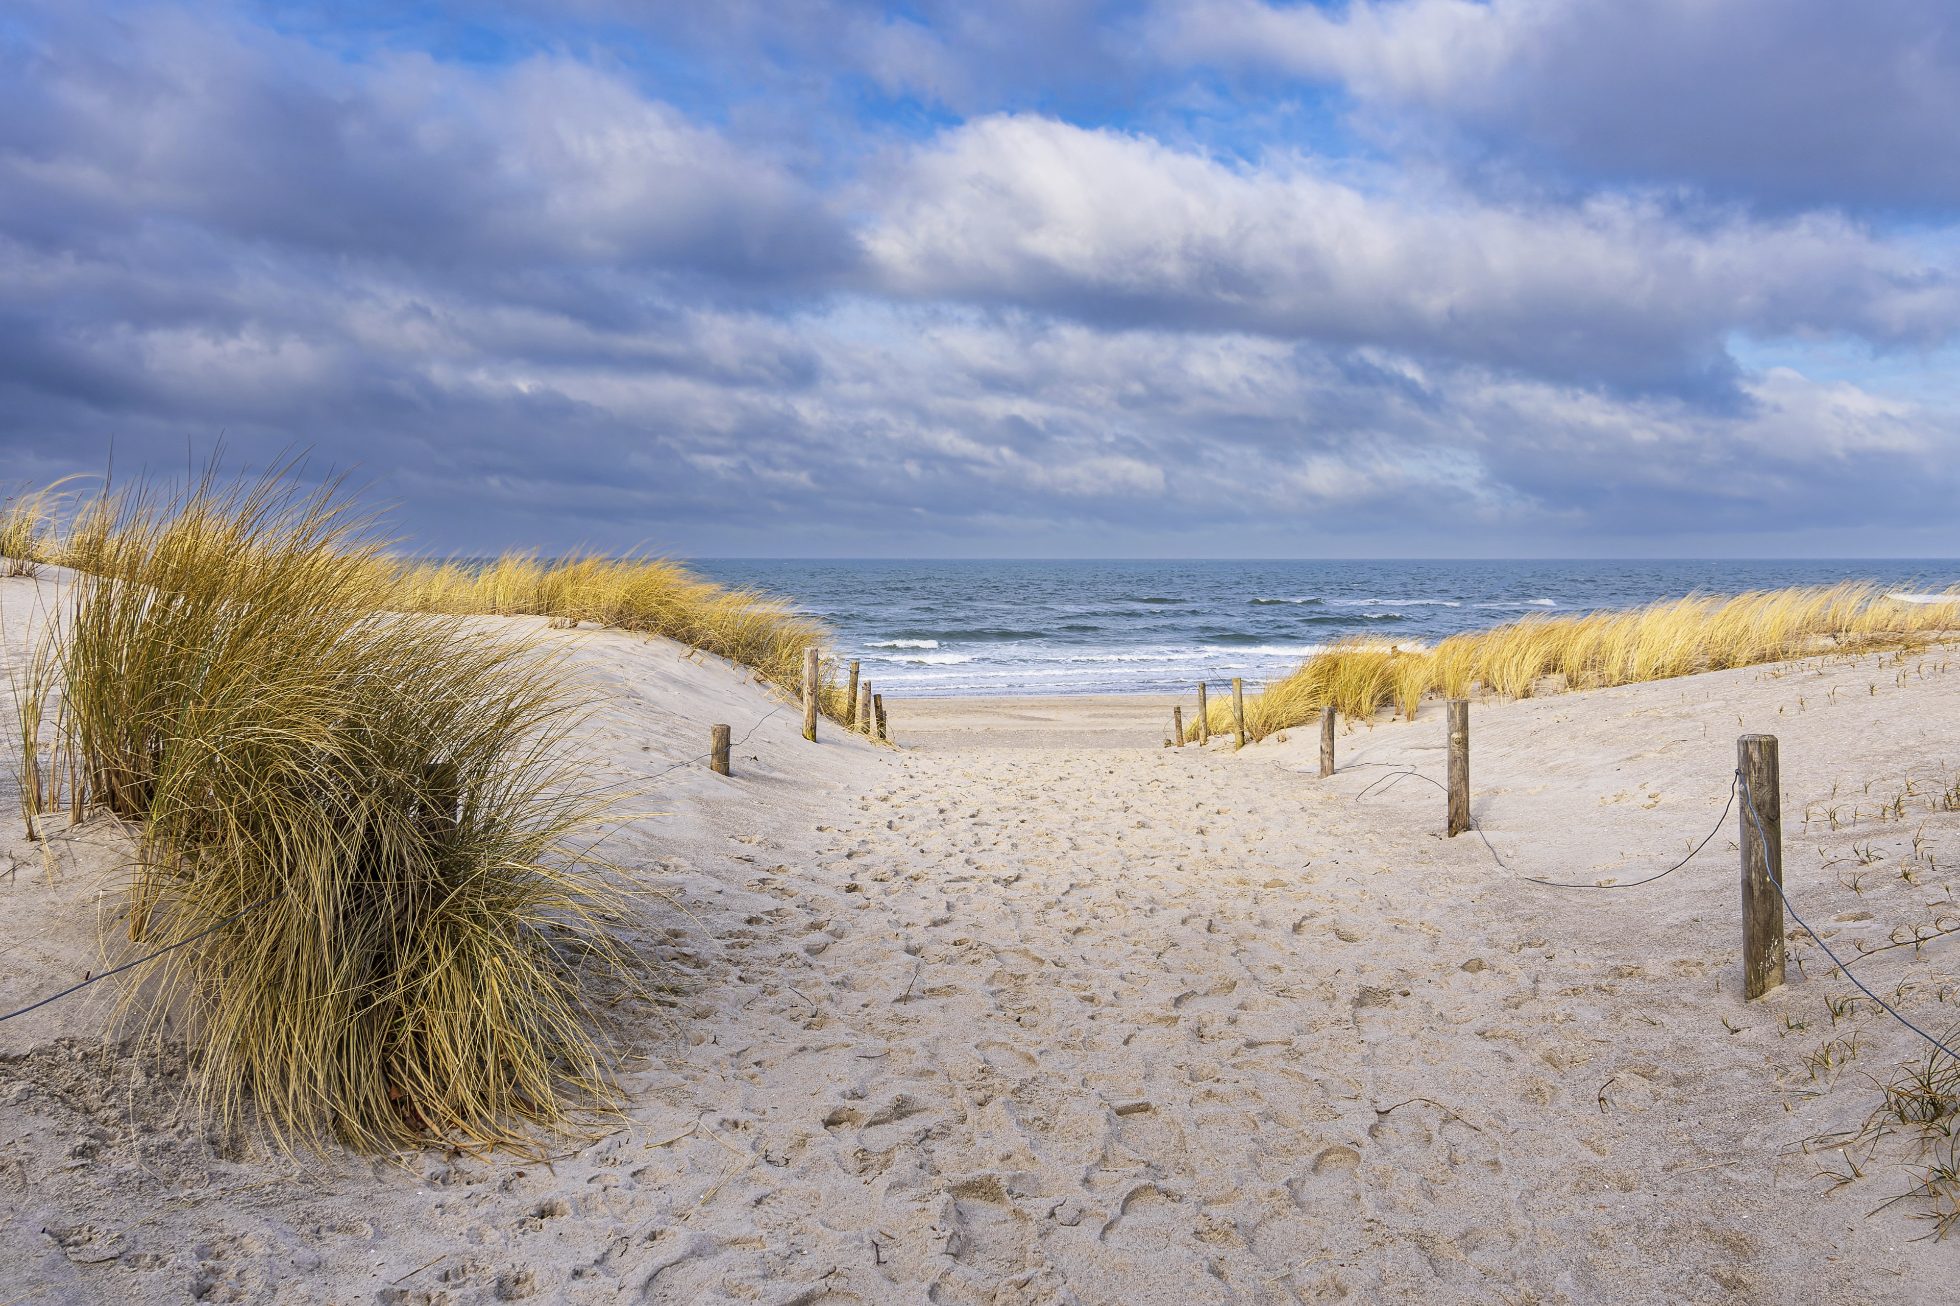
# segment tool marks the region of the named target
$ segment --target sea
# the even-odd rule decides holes
[[[1936,592],[1960,582],[1960,560],[1644,561],[1254,561],[706,560],[687,563],[705,577],[778,595],[832,629],[840,657],[858,660],[880,691],[893,696],[1044,695],[1174,692],[1240,677],[1251,687],[1285,675],[1329,643],[1358,634],[1425,645],[1453,633],[1526,618],[1623,608],[1686,595],[1866,580],[1903,595]]]

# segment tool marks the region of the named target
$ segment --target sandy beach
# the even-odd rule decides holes
[[[620,1108],[538,1159],[441,1151],[289,1157],[209,1131],[184,1093],[185,1032],[107,1036],[113,981],[0,1026],[1,1301],[589,1302],[946,1303],[1949,1301],[1960,1257],[1910,1199],[1909,1139],[1833,1148],[1819,1141],[1861,1125],[1919,1048],[1914,1035],[1862,1000],[1793,924],[1790,983],[1754,1004],[1739,995],[1736,814],[1723,815],[1738,733],[1780,736],[1787,876],[1793,901],[1840,953],[1951,924],[1950,867],[1960,864],[1960,814],[1926,808],[1960,773],[1960,660],[1949,651],[1815,660],[1473,708],[1473,811],[1486,837],[1442,838],[1443,795],[1397,770],[1442,777],[1443,708],[1341,731],[1338,774],[1320,780],[1312,731],[1247,747],[1162,748],[1167,699],[893,700],[894,750],[827,729],[807,745],[794,712],[742,670],[659,639],[533,623],[603,694],[580,742],[603,777],[631,791],[606,849],[641,892],[621,931],[656,970],[656,1002],[624,997],[601,1016],[614,1045]],[[101,818],[32,845],[12,817],[0,832],[0,1010],[37,1000],[122,956],[126,836]],[[1941,940],[1872,955],[1859,973],[1928,1029],[1952,1028],[1960,944]],[[52,581],[0,580],[11,667]],[[1706,852],[1660,883],[1619,892],[1548,889],[1525,880],[1630,881],[1677,861],[1721,819]],[[734,725],[734,776],[713,777],[698,761],[715,721]]]
[[[1046,0],[330,4],[310,0],[0,0],[0,1306],[614,1306],[1960,1306],[1960,132],[1960,0]]]
[[[952,697],[892,699],[892,709],[906,726],[901,742],[910,748],[936,753],[973,749],[1129,749],[1155,747],[1168,738],[1171,713],[1180,700],[1170,696],[1141,694],[964,698]]]

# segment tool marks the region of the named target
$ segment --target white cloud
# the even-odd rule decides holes
[[[1691,384],[1727,366],[1720,339],[1735,327],[1766,334],[1843,329],[1882,342],[1942,339],[1960,325],[1960,298],[1950,272],[1839,217],[1822,214],[1769,222],[1727,212],[1689,222],[1654,200],[1608,195],[1576,207],[1501,206],[1457,192],[1413,188],[1366,191],[1301,157],[1229,164],[1139,136],[1022,115],[968,122],[921,147],[891,179],[864,243],[887,288],[904,295],[1029,304],[1090,319],[1262,331],[1348,345],[1372,344],[1549,375],[1649,385]]]
[[[1960,114],[1960,44],[1953,40],[1950,0],[1351,0],[1337,7],[1263,0],[1161,0],[1151,25],[1154,49],[1173,65],[1263,70],[1341,87],[1374,112],[1378,129],[1403,139],[1423,120],[1465,132],[1477,142],[1469,157],[1507,156],[1530,168],[1549,161],[1585,176],[1690,184],[1716,194],[1775,205],[1886,208],[1907,205],[1949,210],[1960,198],[1960,140],[1949,128]]]
[[[178,12],[140,11],[93,45],[67,47],[0,94],[0,188],[14,197],[12,221],[107,225],[182,220],[247,239],[344,255],[402,258],[426,270],[512,261],[781,279],[822,275],[850,258],[849,236],[821,198],[765,153],[743,147],[592,64],[544,54],[490,70],[443,63],[419,53],[384,53],[363,61],[334,59],[298,40],[233,32]]]
[[[248,459],[302,444],[375,474],[437,547],[653,543],[685,550],[848,540],[858,551],[1144,547],[1350,551],[1357,538],[1435,550],[1442,542],[1659,537],[1683,529],[1742,539],[1812,518],[1845,528],[1950,522],[1960,431],[1948,388],[1909,385],[1916,345],[1947,340],[1958,320],[1950,238],[1899,234],[1829,211],[1777,216],[1653,190],[1505,199],[1384,162],[1364,174],[1303,153],[1225,155],[1030,113],[981,117],[911,142],[853,140],[807,171],[613,70],[555,53],[488,68],[399,53],[333,59],[297,40],[144,10],[127,27],[0,76],[0,280],[0,451],[19,469],[99,467],[113,437],[119,462],[181,466],[186,443],[224,436]],[[1482,13],[1435,2],[1305,17],[1239,5],[1253,23],[1302,21],[1330,67],[1381,94],[1465,102],[1516,49],[1472,30]],[[939,29],[874,50],[894,86],[981,84],[954,55],[994,36]],[[1790,340],[1838,342],[1886,375],[1785,367]],[[1500,17],[1564,12],[1499,2]]]

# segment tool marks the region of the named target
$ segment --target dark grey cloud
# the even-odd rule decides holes
[[[1950,128],[1960,117],[1960,19],[1949,0],[1482,0],[1353,0],[1341,5],[1235,0],[1164,0],[1153,25],[1156,50],[1172,63],[1270,69],[1338,86],[1364,104],[1388,111],[1390,132],[1407,132],[1410,110],[1465,133],[1496,154],[1532,156],[1590,176],[1692,184],[1711,192],[1781,206],[1951,209],[1960,199],[1960,139]]]
[[[465,327],[413,354],[371,354],[342,380],[283,387],[290,404],[226,395],[237,377],[174,356],[156,362],[175,374],[107,423],[86,398],[0,380],[0,397],[36,450],[67,440],[99,464],[105,431],[117,432],[117,465],[181,466],[223,431],[239,459],[264,462],[298,439],[375,479],[377,493],[405,504],[404,525],[428,545],[476,551],[512,542],[706,552],[888,552],[896,538],[914,552],[1245,551],[1447,550],[1458,539],[1662,538],[1684,529],[1741,542],[1802,516],[1874,530],[1937,517],[1956,489],[1953,422],[1909,403],[1778,374],[1751,384],[1747,416],[1723,416],[1666,396],[1637,400],[1467,367],[1431,368],[1381,349],[1335,350],[1257,335],[1101,328],[1047,317],[856,301],[790,320],[747,312],[684,312],[660,332],[670,366],[620,369],[629,338],[590,358],[502,332],[492,353]]]

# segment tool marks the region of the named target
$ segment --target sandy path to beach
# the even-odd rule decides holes
[[[712,719],[761,717],[769,700],[730,669],[625,637],[575,631],[566,637],[617,690],[589,736],[615,774],[659,778],[659,792],[613,847],[655,896],[634,936],[665,977],[659,1004],[619,1006],[623,1113],[541,1163],[432,1153],[285,1162],[204,1134],[181,1095],[182,1053],[140,1060],[98,1038],[100,1011],[61,1014],[0,1044],[0,1186],[12,1210],[0,1246],[0,1301],[207,1300],[466,1303],[499,1300],[702,1302],[1945,1301],[1960,1269],[1960,1239],[1931,1243],[1909,1204],[1867,1214],[1908,1185],[1896,1139],[1839,1190],[1816,1176],[1844,1163],[1805,1142],[1862,1120],[1878,1098],[1863,1074],[1889,1077],[1913,1052],[1911,1036],[1862,1003],[1833,1023],[1828,999],[1850,992],[1800,939],[1792,985],[1753,1005],[1737,996],[1734,814],[1701,860],[1655,887],[1618,893],[1557,893],[1516,878],[1627,879],[1677,859],[1721,814],[1738,730],[1767,727],[1783,736],[1790,882],[1835,947],[1935,918],[1960,851],[1960,814],[1928,811],[1831,830],[1817,803],[1875,811],[1907,775],[1953,777],[1960,764],[1960,663],[1846,660],[1475,708],[1475,809],[1508,870],[1475,838],[1441,839],[1442,795],[1414,780],[1362,791],[1404,765],[1441,776],[1441,711],[1342,735],[1343,773],[1315,779],[1309,739],[1230,750],[1159,749],[1157,704],[1139,704],[1138,743],[1110,739],[1112,708],[1014,707],[990,740],[983,706],[894,704],[902,752],[835,739],[803,746],[790,716],[763,720],[727,782],[694,768],[659,774]],[[52,879],[14,841],[5,1001],[114,935],[112,866],[100,839],[63,845]],[[1864,963],[1917,1018],[1947,1028],[1960,948],[1944,941]],[[1029,710],[1058,713],[1054,729],[1027,733]],[[1070,720],[1104,746],[1072,746]]]
[[[1345,737],[1350,771],[1320,782],[1303,744],[1248,752],[960,745],[904,759],[819,857],[818,880],[840,895],[825,1006],[872,1064],[823,1117],[832,1157],[867,1186],[863,1209],[825,1217],[876,1243],[877,1268],[944,1301],[1643,1300],[1946,1300],[1956,1259],[1949,1249],[1892,1250],[1925,1229],[1864,1217],[1868,1195],[1824,1197],[1816,1157],[1785,1154],[1867,1095],[1819,1101],[1800,1061],[1830,1035],[1815,985],[1748,1007],[1735,994],[1732,813],[1706,862],[1665,887],[1575,897],[1519,882],[1475,838],[1441,839],[1442,795],[1414,780],[1356,799],[1405,764],[1440,776],[1440,712]],[[1740,711],[1755,727],[1798,696],[1874,699],[1862,664],[1846,664],[1802,687],[1753,672],[1479,710],[1479,814],[1520,871],[1582,881],[1666,865],[1707,832],[1722,808],[1735,733],[1713,717]],[[1826,770],[1797,746],[1866,729],[1827,700],[1815,729],[1785,729],[1797,783],[1821,783]],[[908,704],[915,735],[984,708]],[[1939,707],[1939,743],[1956,745],[1950,682],[1918,696]],[[1911,1044],[1875,1027],[1865,1036],[1904,1055]]]

